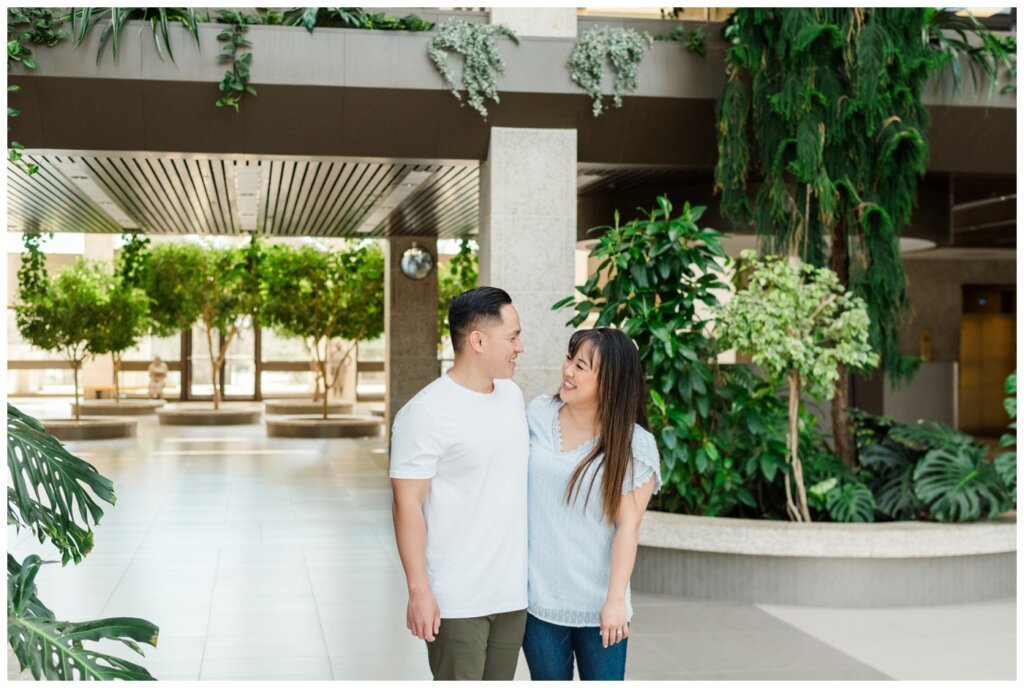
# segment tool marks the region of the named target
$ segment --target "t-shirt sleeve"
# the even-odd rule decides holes
[[[622,493],[626,494],[646,484],[655,475],[655,482],[652,494],[657,494],[663,486],[660,471],[660,459],[655,439],[651,433],[637,425],[634,429],[634,434],[632,442],[633,464],[632,474],[627,472],[623,485]]]
[[[392,429],[389,477],[403,479],[430,479],[436,475],[438,463],[444,449],[440,432],[430,412],[424,403],[411,402],[400,410],[395,419]]]

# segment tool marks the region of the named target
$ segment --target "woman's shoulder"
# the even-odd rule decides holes
[[[533,398],[527,407],[527,414],[548,412],[557,405],[558,401],[553,395],[547,394],[540,394]]]
[[[634,429],[631,447],[635,458],[639,460],[657,465],[659,456],[657,445],[654,435],[638,423],[634,425]]]

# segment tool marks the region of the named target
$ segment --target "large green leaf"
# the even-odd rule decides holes
[[[994,518],[1010,506],[1006,491],[992,463],[987,461],[985,446],[977,444],[958,444],[933,449],[919,462],[914,471],[915,490],[918,497],[927,504],[934,517],[941,521],[973,521],[984,517]]]
[[[871,491],[866,485],[856,482],[846,482],[841,486],[829,491],[826,496],[826,507],[831,518],[838,522],[870,522],[874,521],[875,500]]]
[[[110,504],[115,504],[113,483],[98,472],[92,465],[74,456],[36,420],[8,404],[8,462],[11,482],[8,491],[8,524],[31,529],[41,542],[49,538],[61,553],[63,563],[80,561],[92,548],[93,538],[89,523],[98,524],[104,512],[89,491]],[[76,524],[76,513],[85,526]]]

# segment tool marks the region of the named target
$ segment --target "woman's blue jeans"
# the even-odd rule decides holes
[[[567,627],[546,622],[528,614],[523,645],[532,680],[560,680],[571,681],[573,677],[573,662],[574,656],[581,680],[623,680],[626,659],[627,639],[603,649],[599,627]]]

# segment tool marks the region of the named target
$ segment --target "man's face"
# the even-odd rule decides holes
[[[483,349],[483,359],[488,373],[492,378],[501,379],[511,378],[515,371],[517,355],[525,350],[520,339],[521,326],[518,314],[513,305],[507,304],[500,309],[501,322],[490,322],[481,329]]]

